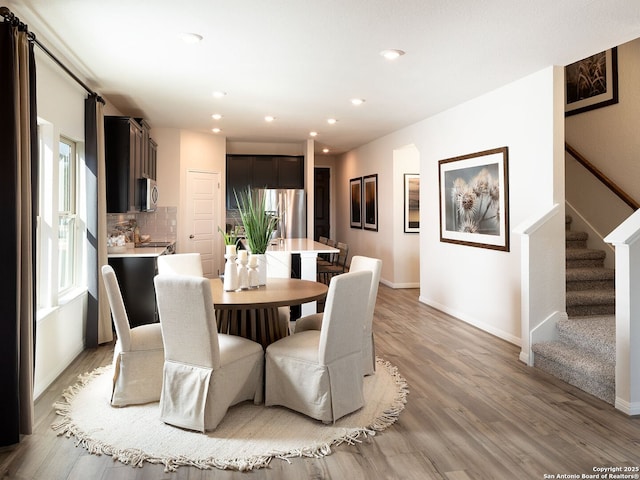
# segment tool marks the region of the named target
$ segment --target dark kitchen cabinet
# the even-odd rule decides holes
[[[137,176],[139,178],[150,178],[156,180],[157,160],[157,144],[150,136],[150,131],[151,127],[146,120],[139,118],[135,118],[142,130],[142,137],[141,154]]]
[[[292,156],[282,156],[280,157],[274,157],[274,161],[277,165],[277,188],[304,189],[304,157]]]
[[[151,138],[149,138],[148,145],[148,162],[149,166],[148,173],[150,178],[157,180],[157,143]]]
[[[226,199],[227,209],[237,209],[237,203],[235,198],[234,191],[240,191],[250,186],[254,188],[285,188],[304,189],[304,156],[245,155],[229,154],[226,160]]]
[[[136,121],[130,117],[109,116],[105,118],[105,147],[106,181],[107,213],[123,213],[135,210],[138,203],[137,198],[137,181],[139,166],[142,154],[142,140],[143,134],[142,129]]]
[[[113,257],[108,259],[108,263],[112,266],[116,274],[131,328],[145,324],[159,322],[156,305],[155,290],[153,280],[157,270],[157,262],[156,257],[132,257]]]

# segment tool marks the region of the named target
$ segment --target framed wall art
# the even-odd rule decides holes
[[[364,221],[363,228],[369,230],[378,231],[378,209],[377,174],[363,176],[364,211]]]
[[[350,179],[350,228],[362,228],[362,177]]]
[[[576,62],[565,67],[565,116],[569,116],[618,103],[617,48],[614,47]]]
[[[439,160],[440,228],[440,241],[504,251],[509,251],[508,177],[508,146],[443,160]]]
[[[420,224],[419,215],[419,198],[420,178],[419,174],[404,174],[404,233],[418,233]]]

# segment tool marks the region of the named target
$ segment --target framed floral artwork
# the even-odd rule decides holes
[[[509,251],[508,177],[508,147],[502,147],[439,161],[440,227],[440,241],[504,251]]]
[[[404,233],[419,233],[420,222],[419,217],[419,198],[420,178],[419,174],[404,174]]]
[[[565,116],[569,116],[618,103],[618,87],[617,48],[614,48],[601,52],[571,64],[565,67]]]
[[[362,177],[350,179],[350,228],[362,228]]]

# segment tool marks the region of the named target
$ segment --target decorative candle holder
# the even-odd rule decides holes
[[[238,284],[237,288],[241,290],[245,290],[249,288],[249,282],[247,264],[248,261],[246,253],[245,255],[239,256],[237,260],[237,264]]]
[[[252,289],[258,288],[259,284],[258,271],[257,263],[253,264],[249,263],[248,268],[248,272],[249,288]]]
[[[238,289],[238,272],[237,267],[235,263],[236,255],[234,254],[226,254],[225,257],[227,260],[225,264],[225,270],[224,274],[223,287],[224,291],[233,291]]]

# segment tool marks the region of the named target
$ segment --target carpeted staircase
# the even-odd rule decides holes
[[[534,356],[534,366],[563,380],[611,404],[615,402],[615,302],[614,269],[604,268],[605,251],[588,249],[586,244],[588,236],[586,232],[575,232],[571,230],[571,217],[567,216],[566,225],[566,308],[569,319],[557,323],[558,341],[543,342],[532,345]]]

